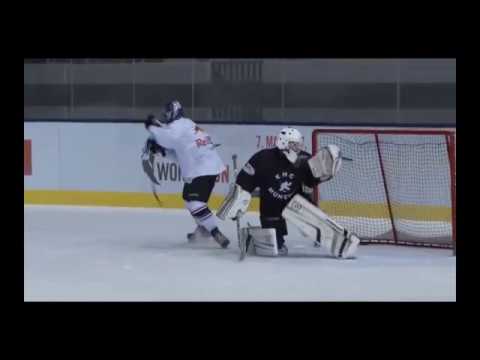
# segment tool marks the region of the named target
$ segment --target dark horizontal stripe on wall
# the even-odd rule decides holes
[[[73,100],[74,107],[81,106],[115,106],[119,105],[129,107],[133,107],[134,103],[134,90],[132,84],[101,85],[75,85],[73,88],[74,95]]]
[[[133,84],[78,84],[70,88],[69,84],[45,85],[24,84],[24,106],[70,106],[70,96],[72,96],[74,106],[158,107],[171,99],[177,99],[187,107],[218,107],[239,106],[247,108],[332,108],[355,109],[393,109],[397,107],[397,83],[357,84],[320,83],[316,84],[287,84],[282,88],[281,84],[247,83],[236,84],[218,83],[216,84],[194,84],[193,89],[191,84],[136,84],[134,88]],[[416,109],[423,108],[456,108],[456,84],[440,83],[438,84],[400,84],[400,109],[410,108]]]
[[[285,108],[309,107],[332,108],[374,108],[379,109],[396,107],[396,84],[385,84],[287,84],[285,87]]]
[[[419,108],[456,108],[456,84],[445,83],[439,84],[419,84],[402,84],[400,87],[400,108],[418,109]]]
[[[282,84],[243,83],[239,84],[225,83],[218,83],[216,84],[199,84],[194,87],[194,100],[195,106],[202,107],[222,107],[232,105],[242,105],[248,107],[281,107],[282,101]]]
[[[47,85],[43,84],[37,85],[24,84],[24,106],[70,106],[70,85],[66,84],[62,85],[61,84],[55,85]]]
[[[174,99],[178,99],[184,107],[192,107],[192,84],[135,84],[135,107],[162,107],[165,103]]]

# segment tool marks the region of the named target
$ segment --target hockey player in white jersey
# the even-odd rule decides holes
[[[182,196],[185,202],[186,207],[190,212],[197,225],[195,231],[187,235],[188,241],[194,241],[200,238],[207,238],[212,237],[223,249],[229,245],[229,240],[222,234],[217,225],[215,216],[208,207],[207,203],[214,187],[217,176],[225,170],[225,165],[218,154],[208,133],[196,125],[192,120],[185,117],[181,104],[175,100],[166,104],[162,119],[158,119],[153,115],[149,115],[145,122],[145,126],[150,135],[147,141],[146,148],[160,153],[164,156],[177,161],[181,169],[184,184]]]

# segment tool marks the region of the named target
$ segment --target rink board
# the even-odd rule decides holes
[[[27,194],[26,203],[33,195],[32,191],[58,191],[104,193],[151,193],[151,183],[142,170],[141,155],[148,134],[142,124],[120,123],[24,123],[24,143],[29,152],[24,152],[25,169],[24,174],[24,189]],[[217,150],[226,167],[224,171],[218,178],[212,194],[225,196],[233,177],[232,155],[237,155],[238,166],[242,167],[254,153],[262,149],[274,147],[276,135],[285,126],[275,125],[224,125],[202,124],[203,128],[211,135],[213,142],[220,145]],[[155,168],[161,183],[156,192],[163,194],[180,194],[183,186],[181,170],[177,164],[160,158]],[[311,148],[311,132],[313,127],[299,127],[304,135],[306,150]],[[93,206],[96,198],[91,197]],[[63,195],[57,195],[59,200]]]
[[[152,194],[150,181],[142,171],[141,160],[141,153],[147,134],[142,124],[90,123],[24,123],[24,204],[35,204],[138,207],[160,207]],[[211,208],[217,208],[228,191],[229,185],[233,180],[232,155],[238,155],[238,163],[240,167],[257,151],[274,146],[277,134],[285,125],[235,125],[201,124],[211,135],[214,142],[222,144],[217,149],[226,166],[225,170],[217,179],[210,202]],[[156,171],[162,183],[155,188],[162,201],[162,208],[183,208],[184,204],[181,195],[183,185],[181,171],[177,164],[159,159],[156,165]],[[342,204],[322,200],[322,208],[333,216],[355,216],[360,213],[367,218],[378,219],[388,217],[384,204],[380,204],[367,197],[361,202]],[[450,208],[439,202],[430,204],[400,204],[394,210],[399,216],[408,220],[423,221],[422,220],[451,222]],[[318,126],[296,126],[303,133],[306,150],[311,149],[311,133]],[[254,198],[249,211],[258,211],[258,198]],[[423,217],[428,213],[428,220]]]

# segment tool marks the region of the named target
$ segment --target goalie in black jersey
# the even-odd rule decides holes
[[[305,236],[310,236],[319,244],[328,248],[333,256],[341,258],[351,257],[355,251],[359,241],[357,237],[332,220],[315,205],[312,200],[313,188],[320,183],[330,180],[340,169],[342,162],[340,150],[336,145],[329,145],[322,149],[314,156],[304,151],[301,133],[296,129],[290,127],[280,130],[275,148],[261,150],[253,155],[243,167],[236,178],[236,182],[225,199],[217,214],[220,219],[237,219],[245,213],[251,200],[251,193],[258,187],[260,191],[260,217],[261,227],[251,227],[246,230],[242,229],[241,241],[250,242],[246,245],[258,255],[273,256],[289,254],[284,238],[288,233],[286,219],[296,225]]]

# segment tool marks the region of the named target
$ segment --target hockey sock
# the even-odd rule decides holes
[[[215,217],[208,207],[206,203],[198,201],[186,201],[186,206],[197,223],[202,226],[210,232],[216,228],[217,228],[217,225]]]

